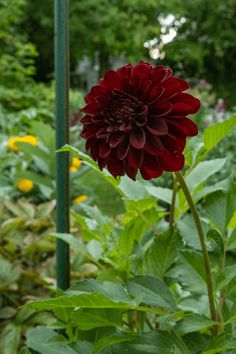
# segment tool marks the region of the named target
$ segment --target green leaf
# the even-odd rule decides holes
[[[94,348],[93,354],[97,354],[98,353],[105,348],[118,343],[127,342],[134,340],[137,337],[134,335],[116,335],[112,336],[104,337],[100,339],[95,343]]]
[[[217,253],[219,253],[223,254],[224,252],[224,241],[222,237],[218,231],[214,229],[210,229],[207,233],[207,239],[211,240],[214,245],[216,249]]]
[[[82,226],[82,231],[83,239],[87,240],[88,241],[95,239],[96,240],[101,241],[101,238],[99,234],[94,229],[94,223],[95,222],[91,223],[91,219],[83,216],[79,215],[72,210],[71,210],[70,214],[72,215],[74,219],[78,222],[78,224]],[[92,227],[91,225],[92,223]]]
[[[145,186],[140,183],[141,182],[131,180],[131,179],[126,176],[125,176],[121,178],[120,182],[117,187],[117,188],[125,197],[126,198],[132,200],[138,200],[143,199],[146,197],[148,197],[148,195],[145,189]]]
[[[58,334],[53,329],[46,327],[41,326],[36,328],[30,329],[27,333],[27,338],[26,343],[29,348],[42,354],[56,354],[60,353],[65,354],[78,354],[78,352],[73,349],[70,345],[66,343],[66,339],[62,336],[58,336]]]
[[[0,308],[0,320],[3,319],[7,319],[11,318],[16,315],[16,309],[12,307],[8,306],[7,306]]]
[[[37,146],[33,146],[27,143],[22,142],[17,144],[25,154],[34,160],[35,163],[39,169],[42,173],[49,174],[50,172],[49,165],[50,159],[50,155],[41,149]]]
[[[169,289],[165,283],[161,279],[156,276],[150,275],[146,275],[144,276],[138,276],[128,281],[127,286],[129,293],[133,296],[137,298],[141,299],[141,303],[152,306],[174,311],[176,310],[176,306],[171,293]]]
[[[19,230],[24,226],[25,222],[25,220],[21,217],[17,217],[9,219],[8,219],[1,223],[0,228],[0,235],[6,235],[9,233],[10,233],[15,230]]]
[[[54,151],[55,147],[55,135],[54,131],[50,125],[42,122],[37,121],[33,121],[31,124],[34,133],[44,145],[51,153]]]
[[[25,218],[26,216],[27,218],[27,213],[26,213],[24,208],[23,207],[20,203],[15,203],[8,200],[7,199],[4,203],[8,210],[9,210],[16,216]]]
[[[99,168],[96,162],[86,154],[73,147],[69,145],[65,145],[60,149],[55,152],[61,153],[59,152],[70,152],[77,156],[77,157],[83,161],[83,163],[89,166],[99,173],[101,175],[109,182],[115,187],[116,186],[119,184],[120,179],[115,179],[105,168],[102,172]]]
[[[0,286],[2,287],[15,283],[19,278],[21,273],[20,269],[6,259],[4,259],[0,254],[0,270],[1,268],[0,277]]]
[[[226,287],[230,282],[236,278],[236,266],[234,263],[233,265],[225,267],[222,273],[219,274],[217,278],[217,282],[216,284],[217,290],[221,290],[221,289]]]
[[[196,314],[186,314],[183,319],[178,322],[175,328],[174,328],[176,333],[182,336],[188,333],[195,332],[197,332],[205,330],[217,324],[217,322],[213,321],[207,317]]]
[[[32,354],[32,353],[29,348],[25,347],[24,347],[20,350],[19,354]]]
[[[208,127],[204,130],[204,134],[203,139],[204,137],[204,145],[205,149],[209,151],[210,150],[214,147],[224,138],[230,133],[231,133],[232,129],[236,124],[236,115],[235,115],[230,118],[226,120],[223,122],[217,123]]]
[[[216,159],[200,162],[197,166],[192,169],[190,173],[186,176],[185,180],[188,186],[192,193],[204,182],[211,176],[222,169],[225,164],[227,160],[226,158],[221,158],[223,159]]]
[[[222,191],[219,191],[213,194],[209,195],[206,199],[204,206],[207,214],[210,219],[214,225],[216,225],[224,236],[226,229],[227,229],[236,208],[236,186],[231,179],[229,180],[229,185],[226,193]]]
[[[98,261],[101,257],[103,250],[101,242],[98,241],[94,239],[90,241],[89,241],[87,245],[87,249],[89,253],[92,257]]]
[[[236,338],[231,335],[226,334],[222,334],[212,339],[212,340],[206,349],[207,350],[202,353],[205,354],[213,354],[226,351],[227,350],[232,349],[236,349]]]
[[[174,230],[170,229],[154,238],[154,240],[151,246],[146,253],[144,259],[144,265],[145,273],[153,274],[163,278],[166,272],[174,262],[177,255],[177,251],[178,235]]]
[[[122,320],[122,312],[118,310],[108,309],[110,310],[104,309],[80,309],[72,313],[70,320],[70,325],[74,326],[82,330],[88,330],[99,327],[104,327],[115,326],[113,327],[121,326]]]
[[[213,193],[217,191],[225,191],[226,193],[228,186],[228,179],[225,179],[225,180],[215,183],[217,184],[209,185],[205,186],[197,192],[194,193],[193,198],[195,203]]]
[[[184,243],[184,245],[188,245],[187,246],[197,250],[201,250],[201,244],[200,246],[199,236],[197,232],[195,223],[191,214],[187,213],[184,217],[179,220],[176,221],[177,227],[181,237]],[[207,233],[210,227],[210,226],[203,221],[202,220],[202,225],[204,233],[205,234]]]
[[[103,295],[111,300],[115,302],[132,303],[133,303],[132,298],[128,295],[127,291],[120,283],[110,282],[108,281],[100,282],[94,279],[87,279],[89,280],[85,280],[75,283],[71,288],[67,290],[67,293],[72,295],[76,294],[87,293],[99,293]]]
[[[70,234],[64,233],[51,233],[48,235],[64,241],[69,244],[76,253],[81,254],[87,258],[87,259],[92,261],[93,263],[98,264],[96,258],[95,258],[90,254],[85,246],[79,239],[74,236]]]
[[[122,220],[125,225],[125,229],[121,234],[118,244],[118,248],[122,255],[128,257],[131,253],[133,249],[134,242],[136,241],[139,243],[147,230],[148,230],[159,220],[160,216],[156,206],[156,200],[153,198],[146,199],[135,201],[130,200],[126,201],[126,205],[127,211]]]
[[[205,272],[203,258],[200,252],[187,250],[179,251],[179,257],[175,267],[169,271],[168,275],[179,280],[185,289],[193,293],[200,294],[206,294],[207,290],[205,276]]]
[[[161,200],[169,204],[171,204],[172,196],[172,190],[168,188],[158,187],[150,186],[146,186],[146,189],[149,194],[155,197],[159,200]]]
[[[133,304],[119,302],[115,302],[109,299],[103,295],[98,293],[93,293],[89,294],[85,294],[68,296],[61,296],[56,298],[50,299],[46,299],[33,302],[25,305],[36,310],[53,310],[59,308],[75,308],[98,309],[110,309],[131,310],[135,310],[143,312],[148,312],[159,313],[158,310],[142,306],[137,306],[133,300]]]
[[[141,336],[139,338],[135,339],[130,343],[124,343],[116,347],[111,351],[115,354],[123,353],[130,354],[142,354],[146,353],[159,354],[175,353],[182,354],[192,354],[186,346],[182,339],[175,334],[170,332],[158,331],[153,331],[151,332],[145,333]]]
[[[232,218],[231,218],[229,223],[227,227],[228,230],[234,230],[236,227],[236,210],[235,210],[233,215]]]
[[[48,236],[54,237],[62,240],[69,244],[73,249],[74,251],[78,253],[82,253],[84,255],[88,255],[88,252],[85,246],[79,239],[72,235],[67,233],[50,233]]]
[[[8,354],[17,354],[18,352],[18,348],[20,341],[21,331],[21,327],[16,325],[13,323],[9,323],[3,329],[0,336],[0,349],[1,353]]]

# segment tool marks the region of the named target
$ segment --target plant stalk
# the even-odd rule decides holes
[[[194,203],[187,185],[181,173],[177,172],[175,172],[176,177],[182,189],[190,208],[196,227],[198,233],[201,246],[204,263],[206,279],[208,295],[209,303],[211,318],[214,322],[215,321],[217,320],[214,300],[213,289],[211,274],[209,258],[208,252],[205,241],[205,238],[201,223],[200,218]]]
[[[173,226],[174,222],[174,215],[175,207],[177,192],[177,183],[176,178],[174,173],[173,176],[173,190],[171,203],[170,207],[169,222],[169,227],[171,228]]]

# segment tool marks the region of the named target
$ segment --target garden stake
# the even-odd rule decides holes
[[[69,129],[68,112],[69,90],[69,41],[68,18],[69,0],[55,0],[55,23],[54,27],[55,39],[55,88],[56,100],[55,104],[56,124],[56,150],[69,143]],[[61,152],[56,154],[56,198],[57,202],[56,221],[56,231],[59,233],[69,233],[69,157],[68,152]],[[69,288],[70,278],[69,245],[62,240],[57,239],[56,261],[57,287],[63,290]]]

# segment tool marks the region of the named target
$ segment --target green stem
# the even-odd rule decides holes
[[[204,263],[206,278],[207,287],[209,303],[210,311],[212,320],[216,321],[216,313],[214,301],[213,289],[211,275],[211,274],[208,251],[206,246],[204,233],[202,227],[199,215],[196,208],[194,203],[187,185],[181,173],[177,172],[175,174],[178,181],[183,191],[190,208],[196,227],[198,233],[201,246]]]
[[[169,220],[169,224],[170,228],[173,226],[174,222],[174,215],[175,207],[177,192],[177,183],[174,173],[173,175],[173,190],[171,203],[170,208]]]

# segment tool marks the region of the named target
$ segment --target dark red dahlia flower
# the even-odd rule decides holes
[[[184,165],[184,157],[182,153],[186,142],[186,137],[197,135],[198,130],[195,124],[185,116],[198,112],[200,101],[184,91],[190,87],[187,82],[172,75],[172,71],[161,66],[155,68],[148,63],[141,62],[135,66],[127,65],[115,71],[108,71],[98,85],[93,87],[85,98],[86,105],[82,110],[85,114],[81,120],[83,127],[81,136],[87,140],[86,147],[93,159],[97,161],[101,170],[106,166],[114,178],[126,174],[134,180],[139,169],[144,180],[159,177],[163,171],[177,171],[182,169]]]

